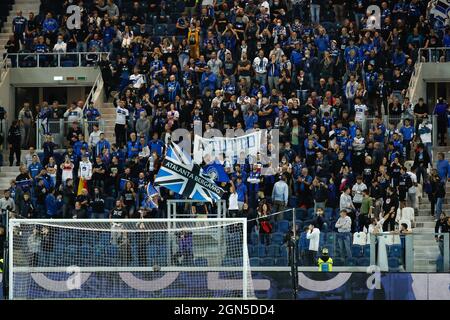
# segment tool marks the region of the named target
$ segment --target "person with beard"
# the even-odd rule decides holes
[[[384,199],[383,210],[384,223],[383,224],[383,232],[392,231],[394,231],[395,227],[395,221],[399,204],[398,196],[395,192],[394,188],[388,186],[386,196]]]

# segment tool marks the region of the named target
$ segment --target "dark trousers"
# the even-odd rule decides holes
[[[11,149],[10,147],[10,151],[9,158],[10,166],[13,166],[14,156],[15,153],[16,159],[16,165],[18,165],[20,164],[21,154],[21,147],[19,142],[19,145],[12,145]]]
[[[119,148],[121,148],[125,145],[126,141],[126,130],[125,125],[121,124],[115,124],[115,130],[116,144],[117,144]]]

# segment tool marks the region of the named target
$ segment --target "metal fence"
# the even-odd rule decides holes
[[[418,57],[419,57],[418,61],[423,62],[438,62],[442,63],[446,62],[450,62],[450,48],[448,47],[437,47],[433,48],[420,48]]]
[[[9,60],[8,66],[15,68],[44,67],[90,67],[95,66],[100,59],[102,55],[106,55],[109,57],[109,52],[75,52],[77,53],[68,52],[66,53],[8,53],[5,59]]]

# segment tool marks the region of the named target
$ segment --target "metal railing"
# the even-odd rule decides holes
[[[1,83],[6,75],[6,74],[8,70],[8,62],[7,64],[8,59],[6,55],[5,55],[3,59],[0,62],[0,83]]]
[[[102,55],[106,55],[109,57],[109,52],[68,52],[66,53],[8,53],[5,59],[9,59],[11,68],[49,67],[94,67],[100,59]]]
[[[37,119],[36,124],[36,149],[41,151],[44,140],[44,134],[46,133],[52,135],[52,141],[60,148],[65,148],[68,143],[67,137],[68,131],[72,124],[66,119],[63,118],[59,119],[50,119],[45,121],[41,119]],[[89,121],[85,118],[81,118],[79,122],[79,127],[83,132],[86,142],[88,142],[89,136],[92,131],[93,124],[95,123],[99,124],[99,129],[104,132],[105,123],[104,119],[100,119],[97,121]]]
[[[423,62],[439,62],[441,63],[446,62],[450,62],[450,47],[438,47],[434,48],[420,48],[418,53],[418,61]]]

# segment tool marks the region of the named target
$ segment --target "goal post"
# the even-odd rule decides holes
[[[247,243],[247,222],[245,218],[201,219],[10,219],[9,224],[9,299],[97,299],[120,298],[153,299],[190,299],[194,298],[219,299],[250,299],[254,298]]]

